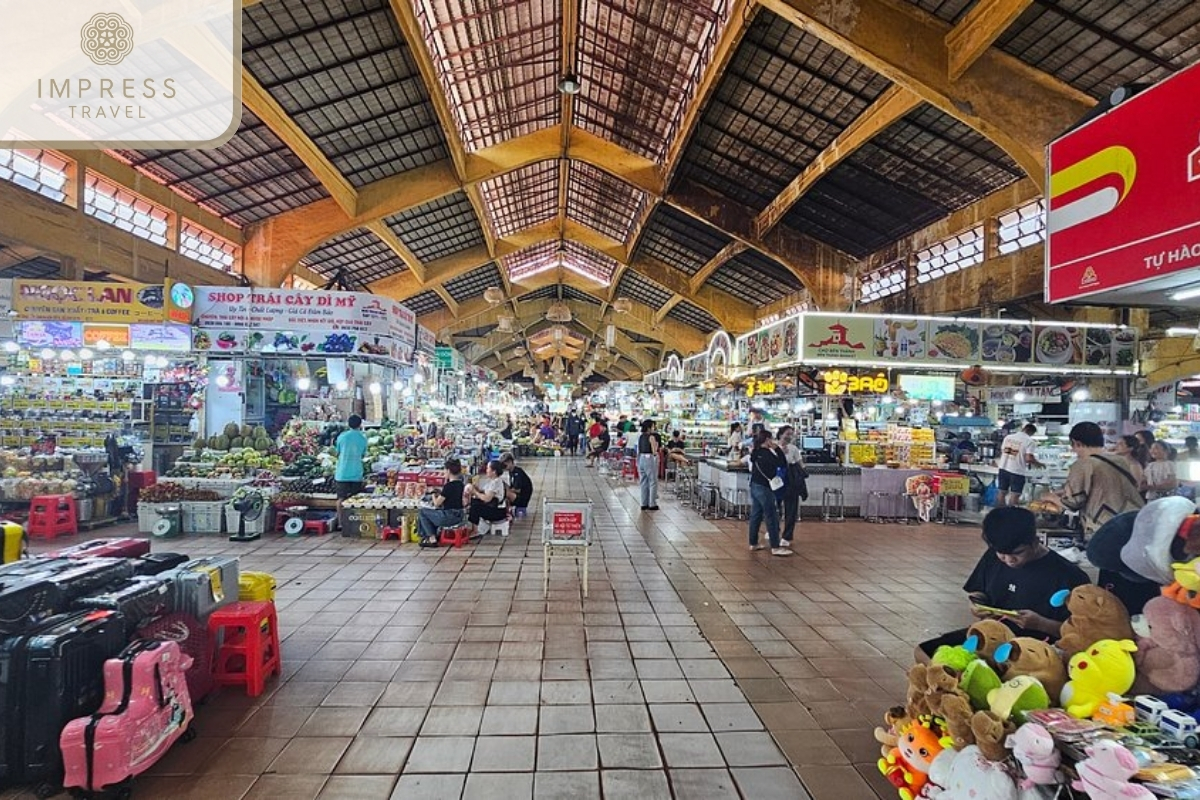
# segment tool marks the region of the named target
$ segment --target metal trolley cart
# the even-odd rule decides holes
[[[543,519],[542,540],[544,553],[543,566],[543,597],[548,597],[548,591],[551,561],[554,556],[568,556],[574,558],[577,566],[582,557],[582,588],[584,597],[588,597],[588,558],[593,522],[593,503],[589,500],[559,500],[543,498]]]

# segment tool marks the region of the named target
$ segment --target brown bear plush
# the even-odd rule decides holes
[[[952,695],[943,698],[941,706],[947,734],[953,739],[955,749],[961,750],[965,747],[975,743],[975,737],[972,727],[972,720],[974,712],[968,699],[962,696]]]
[[[908,672],[908,687],[905,708],[910,719],[915,719],[930,714],[926,695],[927,685],[926,674],[929,666],[922,664],[914,664]]]
[[[975,652],[977,656],[984,659],[994,666],[993,656],[997,647],[1013,639],[1013,633],[1006,625],[997,620],[986,619],[977,621],[967,629],[967,639],[974,635],[977,639],[977,646]]]
[[[900,736],[899,731],[910,723],[910,719],[905,708],[901,706],[894,706],[886,711],[884,715],[884,725],[875,727],[874,737],[881,746],[881,754],[885,759],[899,743]]]
[[[968,699],[966,694],[959,687],[959,674],[954,670],[943,665],[933,665],[927,668],[925,676],[926,684],[926,705],[932,715],[939,717],[943,716],[943,702],[945,698],[953,696]]]
[[[1016,637],[1008,645],[1007,660],[999,663],[998,670],[1005,681],[1021,676],[1031,676],[1037,678],[1046,690],[1053,703],[1057,703],[1063,687],[1067,681],[1067,669],[1058,651],[1048,643],[1028,637]],[[1000,652],[1004,654],[1005,650],[1001,648]]]
[[[1123,603],[1111,593],[1100,587],[1091,584],[1074,587],[1066,603],[1071,616],[1062,626],[1058,647],[1063,653],[1064,663],[1074,655],[1085,650],[1097,641],[1106,639],[1121,640],[1134,638],[1129,614]]]
[[[988,760],[998,762],[1003,761],[1009,756],[1004,744],[1009,733],[1015,731],[1016,726],[1011,723],[1006,723],[997,715],[989,711],[978,711],[971,717],[971,726],[975,741],[981,752]]]

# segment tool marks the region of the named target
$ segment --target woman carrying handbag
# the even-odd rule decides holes
[[[763,427],[753,435],[753,448],[749,456],[751,509],[749,521],[749,544],[751,552],[763,549],[759,542],[759,530],[765,519],[772,556],[790,556],[793,552],[780,544],[780,523],[776,505],[775,492],[784,487],[784,480],[778,476],[779,470],[786,470],[786,457],[773,441],[770,432]]]

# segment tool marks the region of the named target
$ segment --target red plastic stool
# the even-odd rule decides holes
[[[627,480],[635,481],[639,480],[639,475],[636,460],[629,458],[625,458],[622,464],[622,479]]]
[[[402,526],[386,526],[381,529],[380,534],[381,540],[395,539],[402,542],[404,541],[403,530]]]
[[[460,547],[469,542],[473,534],[472,528],[468,525],[458,525],[458,526],[438,528],[438,545]]]
[[[317,520],[309,520],[305,522],[302,533],[306,535],[316,535],[320,536],[328,534],[329,530],[329,520],[319,519]]]
[[[60,535],[72,535],[78,533],[76,505],[74,495],[55,495],[35,496],[31,500],[28,524],[26,530],[29,538],[53,538]]]
[[[267,601],[239,601],[216,610],[209,616],[208,629],[214,652],[214,680],[217,685],[245,686],[248,696],[257,697],[264,691],[267,678],[272,675],[281,675],[281,654],[275,603]]]

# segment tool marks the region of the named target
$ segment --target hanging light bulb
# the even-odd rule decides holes
[[[421,371],[417,371],[412,378],[413,383],[418,384],[423,383],[425,379],[423,374]]]
[[[42,360],[53,360],[56,356],[55,351],[49,348],[44,348],[40,353]]]
[[[10,387],[16,384],[16,380],[15,376],[9,375],[0,376],[0,385],[7,387]]]
[[[1017,391],[1013,396],[1014,401],[1018,403],[1024,402],[1027,398],[1027,394],[1023,391]]]
[[[81,361],[89,361],[93,359],[94,355],[93,350],[86,348],[82,348],[78,354]]]
[[[72,361],[76,359],[76,355],[73,350],[67,349],[63,349],[60,354],[60,358],[64,361]]]
[[[382,387],[380,383],[376,381],[372,381],[369,385],[368,388],[371,394],[375,394],[377,395],[381,393]]]
[[[392,382],[392,388],[396,391],[401,391],[404,385],[402,381],[397,379]]]
[[[134,352],[130,350],[124,350],[121,356],[122,360],[128,362],[135,360],[136,356]]]
[[[223,388],[227,388],[230,384],[230,380],[227,374],[221,372],[216,378],[215,382],[218,387]]]
[[[14,341],[6,341],[3,346],[5,351],[9,353],[13,353],[18,352],[20,348],[18,344]]]
[[[348,388],[348,384],[345,380],[337,382],[336,387],[337,391],[346,391]]]
[[[105,351],[110,349],[111,345],[106,339],[102,339],[96,342],[96,348],[101,351]]]
[[[308,391],[311,387],[311,379],[307,376],[302,376],[296,380],[296,386],[299,391]]]
[[[1081,386],[1074,391],[1071,396],[1073,401],[1077,402],[1087,400],[1090,396],[1089,390],[1085,387]]]

